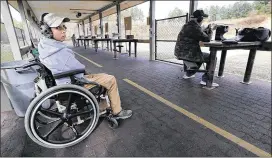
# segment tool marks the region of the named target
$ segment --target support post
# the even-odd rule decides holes
[[[99,12],[100,26],[100,33],[103,39],[104,36],[103,27],[103,25],[102,12]]]
[[[191,16],[196,9],[197,9],[198,1],[199,0],[190,0],[189,13],[189,22],[191,17]],[[206,12],[206,14],[207,14],[207,13]]]
[[[2,14],[5,27],[7,33],[11,48],[13,54],[14,60],[22,60],[21,51],[20,53],[20,48],[16,34],[12,18],[8,2],[7,0],[2,0],[1,3],[1,14]]]
[[[154,60],[155,44],[155,0],[150,0],[149,16],[150,30],[149,29],[150,33],[149,35],[150,39],[150,60]]]
[[[118,38],[119,40],[121,37],[121,15],[120,4],[118,1],[116,5],[117,13],[117,23],[118,35],[119,33]]]

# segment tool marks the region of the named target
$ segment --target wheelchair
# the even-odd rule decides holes
[[[99,108],[99,103],[103,100],[109,102],[106,89],[97,83],[87,80],[84,78],[78,78],[74,76],[77,74],[84,73],[86,74],[85,70],[78,70],[52,75],[51,71],[42,64],[37,56],[32,54],[35,58],[28,61],[30,62],[19,68],[26,69],[31,67],[35,67],[38,75],[34,80],[35,90],[35,96],[26,110],[24,122],[26,131],[29,137],[36,143],[44,147],[51,148],[63,148],[75,145],[85,139],[92,133],[96,126],[100,117],[106,118],[111,128],[118,128],[118,118],[113,115],[110,108],[100,111]],[[55,80],[65,78],[70,76],[71,84],[67,84],[57,85]],[[93,85],[90,89],[84,88],[85,83]]]

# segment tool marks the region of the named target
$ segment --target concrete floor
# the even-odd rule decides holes
[[[199,85],[201,74],[197,74],[196,78],[188,80],[182,80],[183,72],[180,71],[181,66],[155,61],[149,61],[144,58],[138,57],[139,58],[130,57],[126,54],[119,55],[119,60],[112,60],[113,54],[109,52],[99,50],[97,54],[92,48],[85,49],[80,47],[72,49],[78,54],[103,66],[104,67],[98,67],[80,56],[76,55],[79,61],[85,65],[88,72],[95,73],[107,73],[115,76],[117,79],[123,108],[129,109],[133,109],[133,117],[122,122],[120,127],[114,130],[109,128],[106,121],[102,121],[94,132],[82,142],[72,147],[57,150],[44,148],[33,142],[26,134],[23,124],[23,118],[17,118],[13,111],[1,113],[1,156],[8,156],[105,156],[150,156],[221,156],[247,156],[245,157],[257,156],[257,149],[271,154],[271,83],[264,81],[253,79],[252,85],[246,85],[239,83],[243,77],[227,74],[222,79],[215,78],[215,82],[219,83],[220,87],[210,91],[204,89]],[[190,113],[202,118],[213,125],[222,129],[236,136],[240,139],[256,147],[251,150],[240,146],[232,141],[230,137],[224,137],[220,132],[218,133],[195,121],[191,118],[186,116],[184,110],[186,110]],[[128,83],[123,79],[128,79],[150,91],[154,94],[167,100],[163,102]],[[177,106],[177,109],[171,108],[170,103]]]

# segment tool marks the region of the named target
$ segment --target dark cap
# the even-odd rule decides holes
[[[203,12],[205,11],[201,10],[197,10],[193,12],[193,18],[197,18],[202,16],[203,17],[208,17],[208,15]]]

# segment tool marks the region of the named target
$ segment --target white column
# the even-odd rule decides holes
[[[92,20],[90,16],[89,18],[89,28],[90,34],[92,37]]]
[[[18,6],[19,6],[19,10],[22,20],[24,29],[24,33],[26,38],[27,44],[29,46],[31,46],[31,41],[28,25],[26,19],[24,8],[22,0],[17,0]]]
[[[83,19],[82,24],[83,36],[86,36],[85,32],[84,21]]]
[[[154,60],[155,46],[155,0],[150,0],[149,18],[150,28],[150,36],[149,34],[150,38],[150,56],[149,60]]]
[[[16,34],[12,18],[9,6],[7,0],[1,0],[1,14],[2,14],[5,27],[5,29],[6,29],[10,44],[14,59],[15,60],[22,60],[22,57],[20,52],[20,48]]]
[[[80,23],[77,24],[78,28],[78,34],[80,38],[80,30],[79,26],[80,28],[79,24]]]

